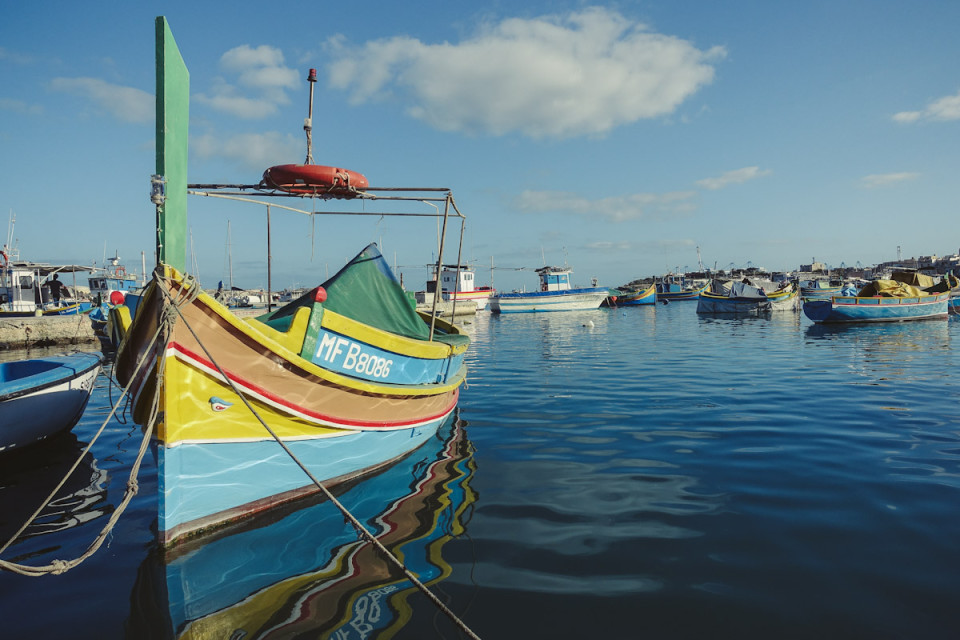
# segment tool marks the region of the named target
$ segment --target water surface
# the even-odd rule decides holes
[[[737,319],[698,317],[693,302],[664,305],[555,314],[479,315],[470,324],[469,376],[456,426],[390,472],[343,490],[341,498],[378,533],[393,532],[394,549],[477,634],[485,638],[947,638],[956,637],[960,525],[954,513],[960,500],[960,427],[956,320],[823,329],[797,314]],[[0,603],[9,637],[142,638],[148,628],[159,638],[193,620],[254,624],[265,637],[458,637],[455,628],[420,594],[353,537],[331,505],[322,501],[208,545],[180,560],[158,558],[154,548],[156,472],[149,457],[140,476],[140,491],[102,550],[66,575],[35,578],[0,573]],[[119,502],[140,438],[139,427],[113,419],[87,460],[71,527],[55,525],[7,549],[3,558],[39,564],[80,554]],[[101,375],[86,415],[70,436],[24,463],[0,459],[0,532],[9,532],[40,491],[101,425],[118,393]],[[151,590],[173,566],[186,572],[190,558],[203,568],[197,601],[173,603]],[[214,596],[236,600],[227,616]]]

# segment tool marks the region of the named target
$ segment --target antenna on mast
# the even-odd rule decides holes
[[[317,81],[317,74],[315,68],[310,68],[307,79],[310,88],[309,95],[308,117],[304,121],[304,130],[306,134],[307,142],[307,152],[305,164],[313,164],[312,147],[312,117],[314,97],[314,85]]]

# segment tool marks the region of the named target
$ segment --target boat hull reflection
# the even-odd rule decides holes
[[[272,513],[272,523],[257,519],[247,525],[164,552],[157,548],[141,567],[132,600],[133,609],[128,630],[138,638],[241,638],[313,637],[366,638],[397,630],[410,618],[407,599],[415,587],[369,543],[361,540],[331,502],[314,498],[299,504],[300,509]],[[445,543],[463,533],[475,497],[469,485],[474,469],[471,445],[460,420],[452,417],[441,427],[436,438],[381,473],[337,490],[341,503],[427,586],[448,576],[451,570],[440,552]]]

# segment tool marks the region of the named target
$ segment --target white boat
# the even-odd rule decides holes
[[[537,270],[541,283],[540,290],[535,292],[517,292],[497,294],[490,299],[490,308],[495,313],[554,312],[597,309],[610,293],[608,287],[571,288],[569,279],[572,269],[546,266]]]
[[[0,452],[21,448],[72,428],[80,418],[86,406],[96,378],[101,368],[101,357],[95,353],[75,353],[66,355],[11,361],[0,363]]]
[[[490,299],[497,293],[492,287],[486,286],[476,287],[474,278],[475,274],[473,270],[466,266],[444,265],[441,274],[440,280],[442,297],[444,301],[456,302],[471,301],[476,303],[476,311],[482,311],[489,308]]]

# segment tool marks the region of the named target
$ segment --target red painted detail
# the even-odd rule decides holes
[[[423,416],[415,419],[391,421],[372,421],[354,420],[323,414],[290,402],[273,393],[234,374],[228,374],[229,379],[238,386],[273,403],[290,411],[337,426],[375,429],[382,428],[399,428],[419,424],[423,422],[442,418],[449,414],[456,407],[459,397],[459,388],[454,389],[452,396],[452,402],[440,412],[434,415]],[[180,344],[175,342],[170,342],[168,348],[185,361],[195,366],[199,364],[212,371],[219,378],[219,373],[213,363]]]
[[[124,293],[120,291],[115,290],[110,293],[110,300],[109,300],[112,305],[120,305],[124,303],[125,299]]]
[[[345,195],[351,194],[355,190],[364,189],[370,186],[367,178],[360,173],[332,166],[287,164],[270,167],[263,173],[263,182],[269,187],[293,193]]]
[[[315,292],[314,298],[316,303],[322,303],[326,301],[327,297],[327,293],[324,287],[318,286]]]

